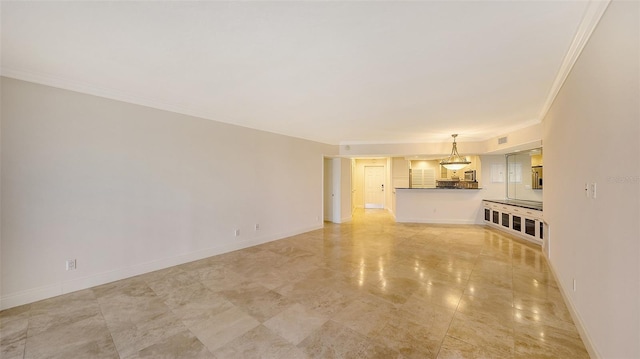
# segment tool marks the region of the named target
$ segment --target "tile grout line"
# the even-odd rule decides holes
[[[109,331],[109,336],[117,354],[119,359],[123,358],[122,357],[113,337],[113,333],[105,317],[104,316],[103,308],[98,299],[98,297],[93,289],[92,288],[92,292],[94,295],[96,303],[97,304],[100,311],[100,314],[104,322],[105,328],[106,326],[108,333]]]
[[[309,310],[313,310],[315,306],[307,307],[306,302],[293,299],[295,294],[296,298],[301,294],[307,296],[306,292],[318,294],[330,289],[341,295],[339,300],[322,300],[322,308],[333,310],[326,315],[326,321],[348,328],[352,327],[340,323],[351,323],[359,327],[358,321],[376,321],[375,326],[382,325],[386,327],[393,322],[394,318],[401,319],[415,320],[416,326],[392,325],[390,330],[396,331],[400,334],[404,333],[407,338],[395,338],[388,329],[383,333],[388,333],[384,338],[377,334],[364,334],[364,336],[372,340],[371,344],[378,350],[389,351],[386,355],[391,356],[391,352],[397,353],[401,350],[405,353],[417,354],[422,351],[430,357],[435,354],[435,358],[446,355],[452,351],[469,351],[486,354],[490,348],[483,347],[484,343],[490,344],[483,339],[484,326],[467,326],[466,314],[478,313],[493,316],[498,313],[503,320],[511,319],[510,329],[507,325],[500,331],[504,333],[510,331],[512,339],[511,346],[511,357],[515,357],[516,343],[516,329],[521,327],[516,323],[516,313],[515,300],[517,283],[518,293],[525,294],[525,299],[521,306],[524,313],[529,313],[535,307],[536,303],[529,303],[534,299],[541,299],[545,293],[539,288],[534,288],[529,278],[545,278],[539,276],[546,267],[545,263],[539,261],[535,253],[506,236],[495,237],[478,235],[474,232],[457,231],[454,227],[441,228],[435,227],[434,231],[429,231],[421,226],[405,228],[395,226],[396,230],[402,230],[402,235],[387,235],[393,232],[393,228],[386,224],[378,226],[375,231],[365,230],[367,222],[362,220],[356,224],[337,232],[335,228],[323,229],[321,234],[315,234],[310,245],[293,246],[301,250],[309,250],[314,259],[306,262],[316,263],[315,258],[319,260],[317,268],[311,272],[303,271],[290,279],[293,287],[281,293],[262,284],[259,278],[272,278],[258,273],[250,266],[236,266],[238,261],[250,262],[254,259],[263,261],[265,265],[269,265],[265,259],[270,259],[271,255],[261,256],[267,252],[276,255],[272,257],[295,255],[295,250],[286,253],[273,247],[261,247],[249,252],[243,252],[226,258],[233,261],[234,265],[226,269],[240,276],[229,276],[222,272],[210,277],[201,277],[194,274],[192,279],[207,289],[206,293],[197,291],[199,299],[201,297],[210,302],[217,299],[206,294],[213,291],[218,287],[242,292],[241,288],[237,286],[239,282],[232,286],[232,282],[242,279],[258,285],[267,291],[276,293]],[[450,297],[456,293],[460,293],[454,309],[450,301],[446,312],[453,313],[447,322],[445,312],[439,311],[437,317],[422,316],[422,310],[436,310],[439,302],[431,301],[423,303],[417,301],[407,306],[408,316],[400,317],[395,317],[383,303],[396,306],[396,303],[406,303],[406,299],[416,294],[416,299],[422,295],[416,288],[423,288],[417,284],[424,283],[413,272],[413,258],[421,258],[425,259],[425,264],[420,263],[419,267],[434,274],[437,282],[450,290],[446,293],[432,295],[439,300]],[[167,296],[183,292],[181,283],[185,284],[184,276],[174,276],[174,272],[163,272],[160,277],[143,277],[141,283],[145,284],[167,309],[179,320],[175,321],[176,326],[182,325],[188,332],[202,344],[211,355],[215,357],[213,353],[190,328],[184,324],[184,317],[178,314],[176,310],[182,313],[174,300]],[[355,307],[347,311],[352,317],[361,319],[335,321],[336,313],[340,312],[345,299],[350,303],[360,299],[364,299],[363,294],[377,300],[371,304],[379,303],[378,308],[390,316],[366,315],[371,312],[363,308],[359,309]],[[389,283],[394,285],[386,287],[389,293],[378,295],[374,287],[382,281],[378,276],[376,263],[378,256],[383,256],[385,279],[394,278]],[[105,313],[110,314],[111,322],[115,317],[111,314],[120,313],[116,318],[128,319],[121,315],[129,312],[111,312],[112,304],[104,300],[100,300],[96,294],[102,290],[93,290],[94,297],[97,302],[103,323],[107,324]],[[308,356],[314,357],[314,349],[306,345],[300,345],[311,336],[316,336],[320,344],[324,334],[331,338],[331,333],[318,333],[323,324],[293,346]],[[29,310],[27,326],[25,330],[25,342],[22,351],[22,358],[26,357],[27,345],[27,335],[34,325],[36,331],[40,326],[39,311]],[[358,287],[350,267],[355,263],[364,263],[363,268],[369,281],[365,281],[365,286]],[[553,306],[545,309],[543,313],[554,316],[557,312],[555,297],[550,297],[544,305]],[[437,336],[430,334],[422,335],[422,327],[428,328],[428,323],[438,323],[432,330],[434,334],[443,333],[439,341]],[[161,286],[150,286],[154,279],[164,278],[172,283]],[[128,286],[123,288],[115,287],[113,292],[128,294],[135,287]],[[338,351],[344,351],[350,347],[342,347],[338,340],[332,343]],[[294,267],[273,268],[275,276],[283,270],[294,270]],[[278,308],[265,307],[265,311],[260,311],[262,317]],[[265,321],[280,314],[272,314],[265,320],[255,318],[263,327]],[[356,333],[368,333],[366,325],[363,330],[357,329],[351,329]],[[106,325],[113,345],[114,332]],[[239,309],[249,315],[244,308],[244,304],[233,305]],[[191,302],[195,297],[188,294],[183,301]],[[225,344],[229,350],[235,350],[237,343],[230,345]],[[434,322],[427,319],[439,317],[445,321]],[[426,243],[419,236],[434,237]],[[510,347],[500,344],[501,348],[505,351],[503,355],[507,358],[506,350]],[[55,347],[51,347],[46,355],[55,354]],[[297,236],[286,240],[298,241],[304,237]],[[479,285],[474,293],[469,290],[470,285],[474,286]],[[532,320],[527,314],[525,319],[527,327]],[[456,320],[456,327],[452,324],[459,313],[463,319]],[[511,287],[509,293],[503,290],[509,282]],[[38,345],[37,341],[31,341],[31,350]],[[272,332],[278,338],[288,341],[282,335]],[[545,353],[549,354],[553,352],[543,348],[540,354]],[[122,353],[115,347],[117,356],[123,357]],[[294,283],[302,283],[300,289],[296,289]],[[243,295],[250,301],[252,293]],[[404,244],[408,245],[404,250],[397,250]],[[463,283],[461,279],[462,273],[467,273]],[[449,342],[448,348],[443,349],[444,342]],[[438,344],[437,349],[432,352],[424,349],[435,348]],[[446,275],[450,273],[449,277],[440,278],[440,274]],[[221,276],[224,280],[218,284],[217,279]],[[183,267],[178,266],[181,270],[192,273]],[[510,309],[505,303],[510,298]],[[397,304],[397,308],[402,309],[404,304]],[[279,283],[278,279],[272,282],[268,279],[268,283]],[[277,313],[281,313],[287,308],[281,308]],[[524,339],[528,338],[526,333],[522,331]],[[416,242],[417,246],[409,246],[412,242]],[[271,267],[257,267],[271,270]],[[409,344],[401,344],[407,339]],[[300,319],[294,316],[294,322]],[[525,349],[521,346],[521,355]],[[406,262],[404,258],[412,258]],[[493,289],[492,285],[501,290]],[[471,283],[471,277],[476,279]],[[116,338],[121,333],[116,332]],[[296,265],[295,270],[301,269]],[[220,256],[222,264],[224,258]],[[549,322],[542,322],[545,326]],[[537,344],[536,340],[530,343]],[[157,294],[164,293],[162,297]],[[361,349],[359,353],[365,354]],[[381,236],[376,236],[376,231]],[[200,268],[201,264],[194,267]],[[33,313],[38,313],[34,318]],[[266,348],[256,343],[261,348]],[[418,330],[414,336],[414,330]],[[311,273],[317,274],[307,276]],[[38,348],[36,355],[40,352]],[[208,334],[203,335],[208,338]]]
[[[516,353],[515,344],[516,340],[515,331],[515,292],[514,273],[513,252],[510,256],[511,276],[511,305],[512,309],[511,318],[511,328],[513,341],[512,348],[511,357],[515,357]]]
[[[458,312],[459,307],[462,300],[466,292],[470,279],[474,272],[476,264],[478,263],[480,256],[482,252],[482,248],[474,261],[474,265],[467,279],[465,284],[464,289],[459,299],[455,309],[444,336],[441,341],[437,352],[435,358],[438,358],[442,349],[444,342],[447,337],[452,324],[455,317]],[[484,244],[483,247],[484,249]]]

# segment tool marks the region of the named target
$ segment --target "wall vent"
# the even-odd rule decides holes
[[[507,136],[503,136],[505,137],[499,137],[498,140],[498,145],[507,143]]]

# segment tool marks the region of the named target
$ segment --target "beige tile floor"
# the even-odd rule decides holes
[[[356,214],[353,222],[340,225],[326,224],[324,229],[73,293],[0,312],[1,358],[393,358],[589,358],[540,249],[483,226],[398,224],[384,211],[367,210]]]

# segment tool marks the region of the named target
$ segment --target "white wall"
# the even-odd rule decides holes
[[[53,88],[2,77],[1,172],[1,309],[192,260],[322,227],[323,155],[335,155],[336,147]],[[65,272],[65,259],[77,258],[78,270]],[[240,237],[234,237],[234,229],[240,229]],[[260,231],[254,231],[254,224],[260,224]]]
[[[510,176],[510,183],[508,187],[508,197],[512,199],[536,201],[543,201],[543,190],[539,189],[533,189],[533,185],[532,181],[533,177],[531,172],[532,166],[531,157],[529,153],[521,153],[509,156],[509,165],[519,164],[521,182],[516,182],[517,175],[515,174],[516,168],[514,167],[508,170],[515,171]]]
[[[492,177],[492,167],[505,165],[506,161],[504,155],[483,155],[479,156],[480,160],[480,167],[477,171],[479,185],[483,190],[483,199],[506,199],[506,170],[501,180],[502,181],[494,181]],[[484,221],[483,216],[479,220]]]
[[[394,194],[394,189],[392,185],[393,177],[392,175],[393,171],[393,162],[391,157],[386,158],[385,185],[385,189],[384,193],[385,199],[385,209],[392,213],[395,211],[394,204],[395,206],[394,199],[395,199]]]
[[[544,160],[544,215],[551,232],[551,263],[586,335],[586,339],[596,357],[609,358],[640,358],[640,107],[639,34],[640,2],[613,1],[606,11],[543,122]],[[595,199],[585,197],[584,182],[597,183],[597,195]],[[574,277],[577,282],[577,291],[571,290]]]
[[[340,168],[340,197],[339,201],[340,205],[340,223],[343,223],[352,220],[352,200],[351,193],[352,173],[351,160],[346,158],[339,158],[335,160],[337,160],[339,164]]]
[[[480,153],[493,154],[504,154],[518,151],[519,150],[527,150],[542,147],[541,135],[542,131],[542,124],[538,123],[524,128],[507,133],[503,133],[491,138],[484,142],[485,149]],[[499,139],[507,136],[507,142],[500,144]]]
[[[352,161],[346,158],[324,158],[324,220],[336,223],[343,223],[352,220],[352,197],[351,193]]]
[[[476,224],[480,222],[481,203],[483,196],[482,190],[431,189],[396,189],[396,209],[395,216],[397,222],[420,223]]]
[[[324,209],[324,221],[333,221],[333,199],[335,195],[333,188],[334,187],[333,180],[333,158],[324,158],[324,178],[323,195],[324,201],[323,205]]]
[[[390,158],[391,166],[391,186],[390,191],[392,196],[389,209],[391,213],[395,216],[397,203],[397,188],[408,188],[410,183],[409,178],[409,168],[410,162],[403,157],[394,157]]]
[[[402,157],[392,157],[392,188],[409,188],[409,171],[410,161],[409,161]]]
[[[331,221],[335,223],[340,223],[341,215],[341,178],[342,172],[341,174],[340,158],[333,158],[331,162],[332,166],[332,179],[331,177],[332,185],[332,217]]]

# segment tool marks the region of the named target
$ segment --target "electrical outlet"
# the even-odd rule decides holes
[[[260,230],[260,225],[259,224],[255,224],[255,229],[256,231]]]
[[[236,229],[234,233],[236,237],[240,236],[240,230],[238,229]]]
[[[66,269],[67,271],[71,270],[75,270],[76,268],[76,259],[68,259],[70,260],[66,260]]]
[[[594,199],[596,199],[597,189],[597,184],[595,183],[591,183],[590,187],[591,197]]]

